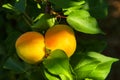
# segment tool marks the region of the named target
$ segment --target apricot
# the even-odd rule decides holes
[[[27,32],[21,35],[16,41],[15,45],[18,56],[23,60],[28,63],[32,64],[37,63],[41,61],[45,55],[45,46],[44,39],[43,35],[37,32],[31,31],[32,32]]]
[[[67,55],[68,57],[72,56],[74,52],[76,49],[76,40],[74,32],[72,29],[73,28],[68,27],[70,26],[59,24],[61,25],[55,25],[55,26],[48,29],[45,35],[45,42],[46,48],[52,51],[56,49],[60,49],[64,51]]]

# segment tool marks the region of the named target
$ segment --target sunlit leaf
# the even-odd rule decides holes
[[[91,16],[90,15],[88,11],[82,10],[77,10],[70,13],[72,14],[69,14],[69,17],[68,15],[67,20],[68,24],[76,30],[84,33],[91,34],[96,34],[101,33],[103,32],[99,29],[98,24],[96,20],[96,19]]]
[[[55,18],[51,16],[48,14],[41,13],[38,17],[36,17],[34,21],[35,22],[32,26],[31,25],[32,29],[37,30],[44,30],[48,29],[48,28],[53,26],[55,22]]]
[[[20,13],[22,12],[22,14],[25,10],[27,3],[26,5],[26,0],[16,0],[15,5],[11,5],[10,3],[4,4],[1,6],[4,8],[9,9],[19,14]]]
[[[83,3],[85,0],[80,1],[82,0],[73,1],[75,0],[49,0],[55,7],[62,8],[66,8],[74,6],[80,6],[82,1]]]
[[[41,7],[39,3],[37,3],[37,8],[40,9],[41,9]]]
[[[94,79],[86,78],[83,80],[92,80]]]
[[[83,5],[84,3],[85,5],[85,1],[84,0],[79,2],[80,4],[81,2],[81,4],[74,6],[66,8],[62,8],[62,9],[64,13],[64,15],[69,15],[72,11],[79,10]]]
[[[70,67],[69,60],[67,56],[63,51],[59,50],[56,50],[52,52],[47,58],[48,59],[45,59],[43,63],[44,63],[45,68],[52,74],[59,76],[62,80],[73,80],[73,77],[71,73]]]
[[[88,80],[90,79],[91,80],[91,79],[96,80],[105,80],[105,79],[110,71],[111,69],[112,63],[118,61],[118,59],[105,56],[99,53],[95,52],[89,52],[85,53],[77,54],[76,57],[75,55],[73,59],[75,60],[75,58],[77,62],[75,63],[72,62],[74,70],[76,74],[78,79],[76,80],[82,80],[86,78],[88,78]]]
[[[8,4],[3,4],[2,7],[8,9],[15,11],[13,10],[15,10],[14,6],[10,5],[12,4],[6,3]]]
[[[61,80],[56,76],[54,75],[49,73],[46,71],[44,71],[46,77],[50,80]]]

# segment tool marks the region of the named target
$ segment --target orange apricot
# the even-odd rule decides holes
[[[41,34],[37,32],[31,31],[32,32],[27,32],[21,35],[16,41],[15,45],[18,56],[23,60],[28,63],[32,64],[37,63],[41,61],[45,55],[45,49],[44,36]]]
[[[51,29],[48,29],[45,35],[45,42],[46,48],[51,50],[52,51],[56,49],[60,49],[64,51],[67,55],[68,57],[72,56],[76,49],[76,40],[74,32],[72,29],[73,28],[68,27],[70,26],[60,24],[58,25],[54,25],[56,26],[49,28]]]

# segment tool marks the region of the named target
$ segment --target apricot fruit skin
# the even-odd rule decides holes
[[[72,27],[71,29],[68,25],[64,25],[60,24],[59,25],[55,25],[55,26],[47,30],[46,34],[45,35],[45,42],[46,48],[51,50],[52,51],[56,49],[60,49],[64,51],[67,55],[68,57],[72,56],[76,49],[76,40],[74,32],[72,29]]]
[[[45,55],[45,51],[44,36],[43,35],[37,32],[31,31],[32,32],[27,32],[21,35],[16,41],[15,45],[18,56],[23,60],[28,63],[32,64],[37,63],[41,61]]]

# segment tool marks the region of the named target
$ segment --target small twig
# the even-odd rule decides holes
[[[58,15],[55,17],[60,18],[68,18],[66,16]]]
[[[45,11],[45,13],[47,13],[51,15],[53,15],[58,18],[66,18],[66,16],[61,15],[57,12],[56,12],[52,9],[51,4],[48,0],[45,0],[46,4]]]
[[[32,24],[28,21],[24,15],[22,16],[26,23],[30,26],[32,26]]]
[[[34,21],[24,12],[25,13],[23,13],[27,20],[31,23]]]

